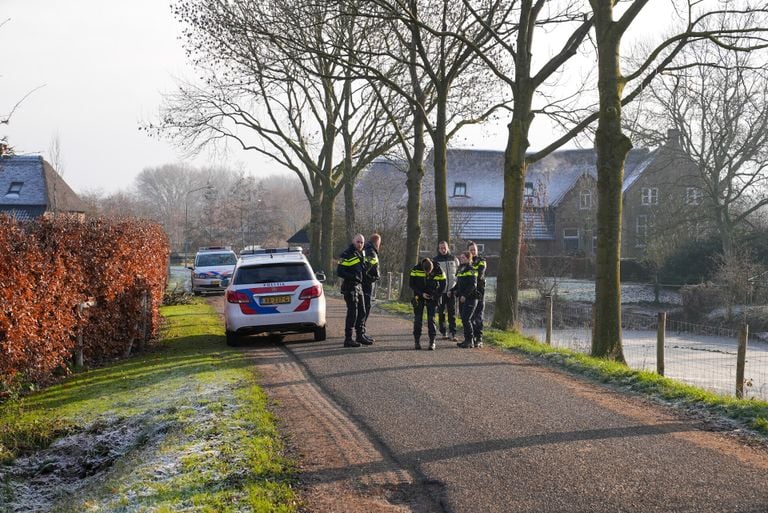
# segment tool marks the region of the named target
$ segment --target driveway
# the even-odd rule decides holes
[[[767,512],[768,504],[768,452],[764,444],[748,443],[734,433],[719,430],[644,400],[592,384],[495,349],[463,350],[448,342],[439,342],[437,352],[412,350],[410,321],[374,311],[369,321],[369,332],[378,339],[372,347],[342,348],[344,305],[340,300],[328,298],[329,340],[319,343],[298,335],[281,344],[253,341],[244,349],[251,352],[269,395],[281,402],[276,408],[303,464],[302,481],[311,511],[411,511],[564,513],[669,512]],[[350,509],[343,506],[343,493],[350,493],[360,502]]]

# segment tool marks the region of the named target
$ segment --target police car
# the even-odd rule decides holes
[[[194,266],[189,268],[192,272],[191,281],[193,294],[197,295],[209,292],[221,292],[225,290],[222,280],[231,276],[237,262],[237,255],[227,246],[200,247],[196,254]]]
[[[226,281],[225,326],[227,345],[235,345],[241,335],[264,333],[277,334],[312,333],[315,341],[326,340],[326,303],[322,283],[325,279],[324,273],[314,273],[300,247],[285,248],[267,248],[255,249],[253,253],[241,255],[231,279]]]

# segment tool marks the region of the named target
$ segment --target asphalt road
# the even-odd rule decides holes
[[[342,348],[344,304],[337,299],[328,298],[329,340],[317,344],[306,337],[291,337],[284,346],[313,382],[367,433],[380,450],[431,488],[438,487],[443,512],[613,513],[694,512],[768,513],[768,452],[765,447],[749,447],[727,433],[712,432],[711,428],[645,401],[590,384],[493,349],[465,350],[448,341],[438,341],[438,351],[413,351],[410,321],[374,311],[367,325],[378,341],[371,347]],[[362,474],[375,469],[363,467],[351,470]]]

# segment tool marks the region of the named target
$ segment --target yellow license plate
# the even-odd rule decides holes
[[[220,281],[218,280],[213,280],[215,281],[211,281],[211,285],[214,286],[220,286]]]
[[[260,304],[265,305],[287,304],[291,302],[291,295],[282,295],[280,296],[266,296],[261,298]]]

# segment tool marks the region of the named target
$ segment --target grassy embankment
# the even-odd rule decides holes
[[[755,431],[768,436],[768,402],[749,399],[740,400],[733,397],[718,395],[659,375],[654,372],[634,370],[622,364],[594,357],[563,348],[555,348],[519,334],[492,329],[485,329],[483,341],[505,349],[513,350],[528,356],[541,359],[600,382],[621,386],[638,392],[695,408],[705,409],[711,412],[737,421]],[[378,306],[387,311],[400,315],[412,316],[412,309],[409,304],[396,302],[379,302]]]
[[[0,406],[0,462],[11,462],[13,458],[47,446],[51,441],[67,434],[99,431],[98,426],[143,425],[143,431],[105,473],[72,496],[51,506],[58,511],[214,511],[218,513],[230,511],[293,512],[299,508],[291,484],[294,474],[292,463],[283,456],[283,446],[273,417],[267,409],[267,399],[245,354],[225,347],[222,325],[214,311],[201,301],[191,305],[164,307],[162,313],[166,320],[161,341],[151,352],[105,367],[78,373],[59,384]]]

